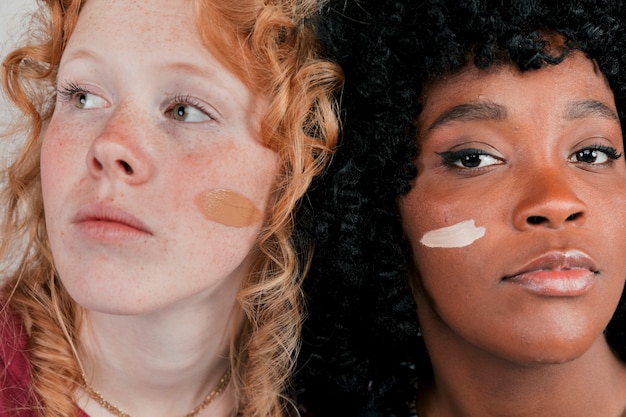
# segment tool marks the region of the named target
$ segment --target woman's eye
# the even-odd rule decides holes
[[[82,109],[86,109],[101,108],[106,106],[106,101],[102,98],[96,95],[86,92],[79,92],[74,95],[74,103],[76,107]]]
[[[200,109],[192,105],[183,103],[179,103],[174,105],[170,111],[171,118],[178,121],[185,122],[202,122],[212,120],[212,118],[206,113]]]
[[[601,165],[606,164],[621,157],[621,154],[614,148],[607,146],[595,146],[577,151],[570,156],[569,160],[572,162],[582,163],[596,165]]]
[[[88,91],[82,87],[74,83],[69,83],[66,87],[60,88],[59,87],[58,94],[59,99],[70,104],[79,109],[91,109],[107,107],[108,103],[105,99]]]
[[[442,158],[445,164],[448,165],[464,169],[468,169],[483,168],[494,165],[502,164],[504,162],[499,158],[479,149],[464,149],[457,151],[451,151],[438,153]]]

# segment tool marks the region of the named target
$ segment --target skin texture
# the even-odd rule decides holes
[[[428,84],[422,94],[424,109],[418,118],[418,175],[410,192],[399,200],[399,208],[415,267],[411,277],[420,323],[433,365],[435,381],[433,387],[420,390],[420,416],[485,416],[508,415],[558,416],[587,415],[619,416],[626,406],[626,372],[622,363],[612,354],[602,334],[616,307],[624,285],[626,240],[625,232],[626,168],[623,156],[615,160],[608,158],[609,151],[598,151],[593,158],[579,153],[599,146],[613,148],[619,156],[623,153],[622,134],[610,88],[592,61],[574,52],[559,65],[522,73],[509,66],[496,66],[483,71],[472,67]],[[457,223],[469,218],[486,227],[486,235],[465,248],[427,248],[418,241],[428,231]],[[465,167],[460,159],[448,157],[446,162],[441,153],[474,148]],[[487,104],[479,111],[449,111],[466,104]],[[550,263],[559,256],[567,260]]]
[[[222,188],[239,194],[265,214],[276,174],[277,155],[261,144],[258,131],[263,102],[206,50],[198,38],[191,3],[156,0],[146,2],[90,0],[82,11],[61,62],[58,75],[58,102],[44,137],[41,158],[42,183],[47,229],[59,276],[73,298],[89,311],[80,336],[88,357],[86,370],[95,388],[127,413],[146,415],[182,415],[198,404],[227,368],[230,330],[237,325],[232,318],[237,290],[248,269],[248,261],[262,222],[235,228],[207,219],[194,200],[200,193]],[[223,393],[207,412],[225,416],[231,410],[233,398]],[[84,398],[78,403],[93,417],[104,415],[102,409]]]

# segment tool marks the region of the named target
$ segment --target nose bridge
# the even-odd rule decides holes
[[[514,224],[520,230],[536,227],[560,228],[567,224],[580,225],[585,223],[587,212],[587,207],[585,203],[580,197],[573,177],[568,175],[569,168],[564,161],[561,167],[557,165],[539,164],[525,171],[522,179],[518,184],[521,194],[514,211]]]
[[[147,120],[141,118],[141,112],[134,111],[131,103],[124,103],[113,109],[101,130],[92,141],[87,157],[87,163],[90,173],[95,176],[121,180],[133,184],[144,182],[151,175],[151,167],[146,147],[147,129]]]

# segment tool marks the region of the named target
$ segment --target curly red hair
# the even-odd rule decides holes
[[[239,401],[239,413],[252,417],[276,417],[285,415],[289,402],[285,395],[298,349],[303,310],[301,281],[307,267],[298,258],[306,248],[297,248],[291,237],[293,226],[292,213],[311,181],[325,167],[337,139],[338,126],[337,107],[333,94],[343,83],[342,73],[336,65],[320,58],[317,41],[306,20],[318,7],[316,0],[250,0],[240,1],[196,0],[195,7],[199,32],[207,48],[252,90],[265,96],[269,104],[262,120],[262,137],[265,144],[279,154],[281,164],[273,195],[274,203],[260,236],[252,270],[240,291],[239,300],[246,323],[242,334],[233,334],[231,355]],[[47,417],[77,416],[74,393],[81,380],[81,370],[75,352],[80,345],[77,335],[81,319],[81,309],[70,297],[56,274],[46,232],[40,180],[40,161],[41,137],[54,109],[56,72],[67,42],[77,22],[84,0],[45,0],[34,16],[28,44],[10,53],[4,61],[3,80],[8,97],[26,117],[24,145],[5,173],[6,183],[1,196],[6,205],[1,229],[0,258],[18,258],[7,277],[3,289],[11,308],[21,316],[29,335],[29,358],[31,362],[33,392],[40,401],[38,412]]]

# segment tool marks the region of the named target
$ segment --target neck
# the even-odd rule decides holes
[[[168,306],[165,310],[139,315],[112,315],[88,311],[81,333],[83,360],[87,381],[108,401],[127,413],[137,417],[149,416],[175,417],[184,415],[203,401],[207,394],[216,387],[229,365],[230,336],[235,325],[233,314],[224,314],[224,306],[220,306],[220,311],[216,311],[215,303],[190,303],[188,299],[184,305]],[[205,411],[212,416],[230,415],[234,405],[232,389],[227,389]],[[79,400],[79,405],[92,417],[111,416],[84,393]],[[234,311],[234,301],[229,311]]]
[[[455,352],[446,349],[443,355],[437,353],[437,347],[429,347],[434,371],[434,384],[421,388],[418,397],[418,408],[420,417],[488,417],[495,416],[522,417],[581,416],[600,415],[608,417],[622,416],[626,407],[626,368],[611,351],[603,336],[599,337],[582,356],[568,362],[555,364],[527,364],[513,363],[505,359],[496,359],[482,352],[462,350]]]

